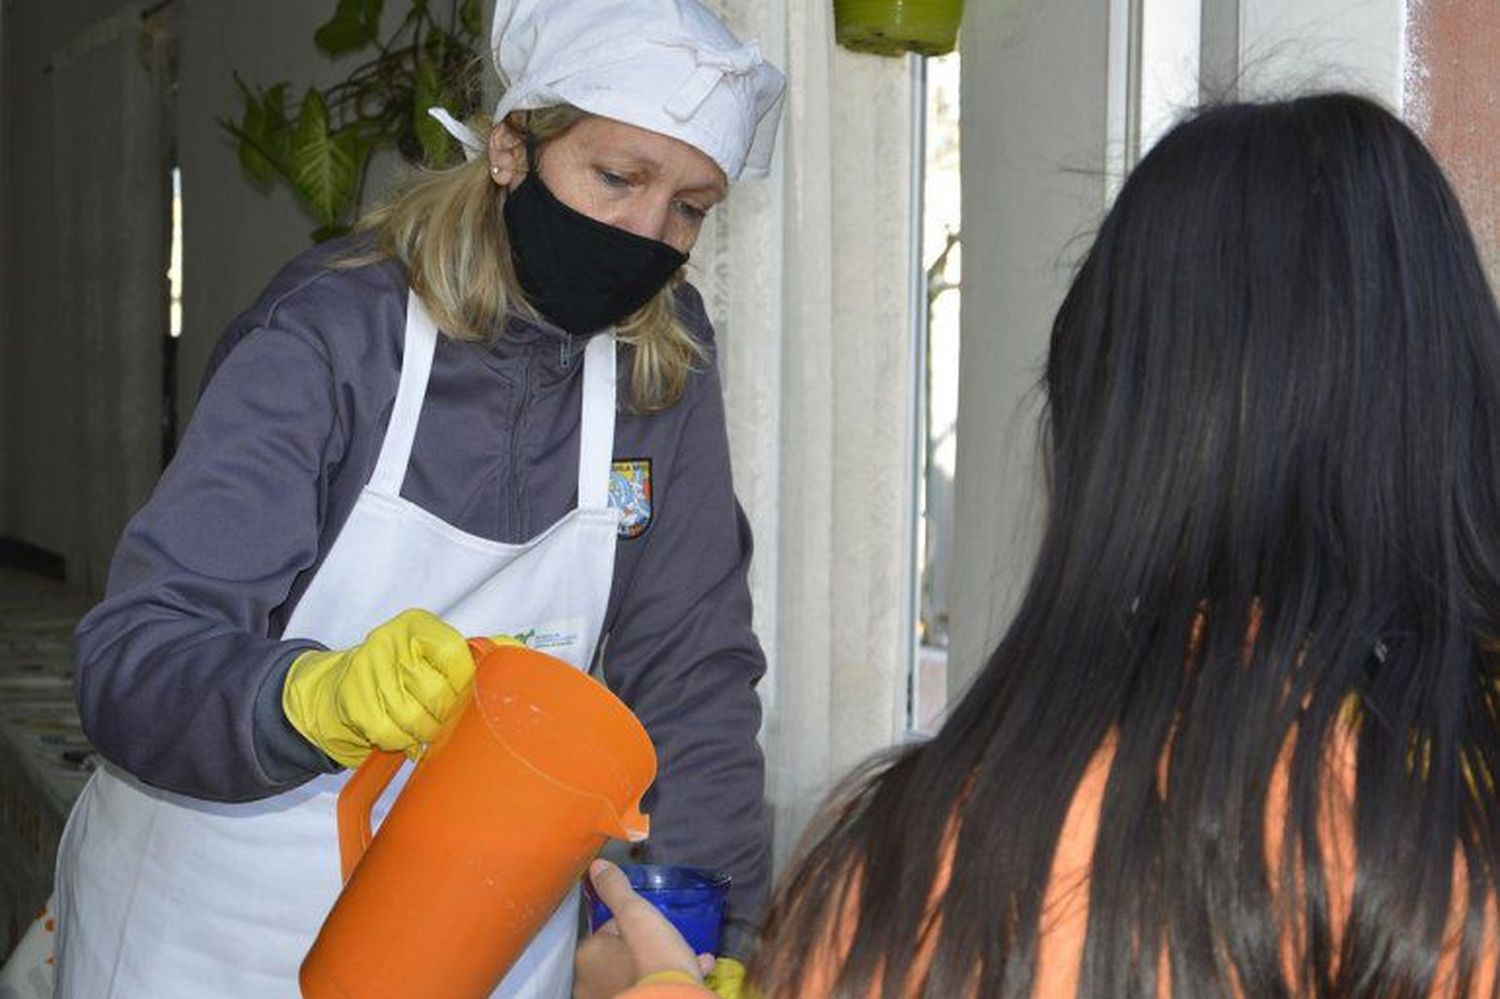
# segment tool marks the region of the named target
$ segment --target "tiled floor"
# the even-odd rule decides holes
[[[72,694],[71,646],[73,629],[90,603],[84,595],[52,580],[0,568],[0,959],[9,951],[49,892],[56,845],[66,815],[88,776],[94,758],[80,730]]]

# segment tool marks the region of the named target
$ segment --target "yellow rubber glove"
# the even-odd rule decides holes
[[[306,652],[294,661],[283,684],[282,705],[287,718],[302,735],[336,761],[348,767],[356,767],[376,748],[417,756],[467,694],[474,675],[474,660],[463,635],[431,613],[409,609],[370,632],[362,644],[346,651]]]
[[[759,999],[759,993],[745,982],[746,966],[735,958],[719,957],[713,970],[705,979],[705,985],[709,988],[721,999]]]

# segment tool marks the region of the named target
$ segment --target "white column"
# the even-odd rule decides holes
[[[711,0],[737,32],[756,40],[791,80],[772,178],[738,184],[694,250],[691,278],[703,293],[716,326],[736,489],[754,529],[757,551],[750,571],[757,632],[767,653],[769,672],[762,684],[769,794],[776,815],[777,859],[783,862],[827,790],[855,764],[899,737],[910,645],[907,566],[912,496],[911,405],[915,382],[910,345],[911,74],[905,60],[855,55],[833,45],[833,8],[824,0],[768,4],[750,0]]]

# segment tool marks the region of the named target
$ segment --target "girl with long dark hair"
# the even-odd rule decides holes
[[[754,975],[769,997],[1497,996],[1500,806],[1500,318],[1461,208],[1433,158],[1407,126],[1367,99],[1333,94],[1205,109],[1166,135],[1126,181],[1056,315],[1044,378],[1049,509],[1039,555],[1019,610],[982,673],[933,740],[873,765],[840,796],[782,887]],[[595,941],[580,966],[618,945],[647,973],[663,973],[662,930],[643,909],[629,907],[617,941]],[[601,867],[596,879],[626,905],[615,872]]]

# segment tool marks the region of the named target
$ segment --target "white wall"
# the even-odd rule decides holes
[[[962,34],[963,212],[964,268],[951,649],[949,696],[957,696],[1008,617],[1034,551],[1039,500],[1035,470],[1036,386],[1051,318],[1082,243],[1076,238],[1096,219],[1103,204],[1109,127],[1107,5],[1097,0],[1014,0],[968,3]]]
[[[1140,30],[1140,70],[1139,149],[1148,150],[1184,112],[1198,103],[1203,6],[1200,0],[1149,0],[1143,6]]]
[[[12,115],[12,102],[7,99],[10,92],[9,81],[11,60],[8,55],[11,0],[0,0],[0,237],[0,288],[4,287],[3,276],[9,273],[11,253],[9,180],[10,172],[10,122]],[[11,324],[8,306],[9,294],[0,300],[0,536],[4,536],[11,519],[15,476],[12,469],[14,442],[14,418],[9,400],[10,388],[7,372],[15,370],[12,347]]]
[[[67,424],[66,357],[59,357],[51,338],[50,303],[54,280],[54,255],[51,237],[53,199],[68,192],[55,190],[50,160],[53,148],[50,93],[46,67],[52,52],[86,27],[124,6],[120,0],[7,0],[3,13],[4,109],[0,156],[4,161],[4,239],[7,249],[0,272],[0,340],[4,340],[4,365],[0,372],[0,433],[7,441],[0,453],[0,486],[8,499],[0,509],[0,536],[13,536],[54,551],[65,550],[69,504],[64,501],[68,479],[49,430]]]
[[[1247,93],[1276,95],[1292,90],[1315,88],[1351,89],[1370,94],[1398,112],[1402,105],[1404,54],[1405,0],[1241,0],[1239,33],[1244,86]]]
[[[1031,566],[1042,508],[1034,429],[1039,400],[1034,392],[1053,314],[1104,205],[1107,167],[1119,162],[1130,119],[1150,137],[1160,107],[1121,107],[1122,95],[1139,103],[1142,81],[1150,98],[1151,65],[1133,86],[1128,79],[1129,32],[1142,30],[1120,15],[1134,6],[1125,0],[992,0],[968,4],[963,34],[963,162],[964,274],[955,558],[950,690],[960,691],[1007,624]],[[1281,94],[1310,86],[1360,88],[1399,108],[1404,57],[1404,0],[1203,0],[1198,13],[1202,65],[1211,95],[1238,78],[1248,96]],[[1181,0],[1143,0],[1147,28],[1135,41],[1180,49],[1181,33],[1150,30],[1152,12],[1170,8]],[[1169,81],[1164,93],[1190,94]]]
[[[176,0],[182,7],[179,17],[180,52],[178,122],[184,205],[184,329],[179,351],[179,426],[184,426],[195,401],[204,364],[227,323],[251,303],[280,266],[311,243],[309,235],[316,224],[303,213],[284,183],[264,195],[243,180],[235,147],[214,119],[219,116],[238,118],[242,104],[232,74],[237,71],[247,82],[264,86],[287,78],[293,99],[299,101],[306,85],[331,83],[369,56],[360,52],[336,61],[318,52],[311,38],[317,26],[331,15],[335,4],[290,0]],[[378,159],[367,183],[367,194],[377,194],[389,183],[393,163]],[[405,4],[387,4],[387,30],[395,26],[390,15],[403,12]]]
[[[335,4],[297,0],[176,0],[174,9],[180,58],[177,114],[184,203],[184,330],[179,350],[179,428],[191,412],[205,360],[228,321],[251,302],[282,263],[307,246],[314,223],[303,214],[284,185],[265,196],[243,180],[233,144],[214,119],[220,116],[238,118],[242,106],[232,73],[263,86],[287,78],[297,99],[306,84],[332,82],[365,56],[358,54],[336,62],[316,51],[312,33],[332,12]],[[61,425],[68,403],[60,372],[67,361],[48,346],[48,322],[55,264],[50,238],[53,198],[48,81],[42,70],[52,50],[122,5],[121,0],[4,0],[4,25],[3,216],[8,256],[0,260],[0,433],[0,533],[58,552],[67,548],[62,460],[55,452],[46,428]],[[389,158],[373,169],[369,190],[378,192],[390,179]]]

